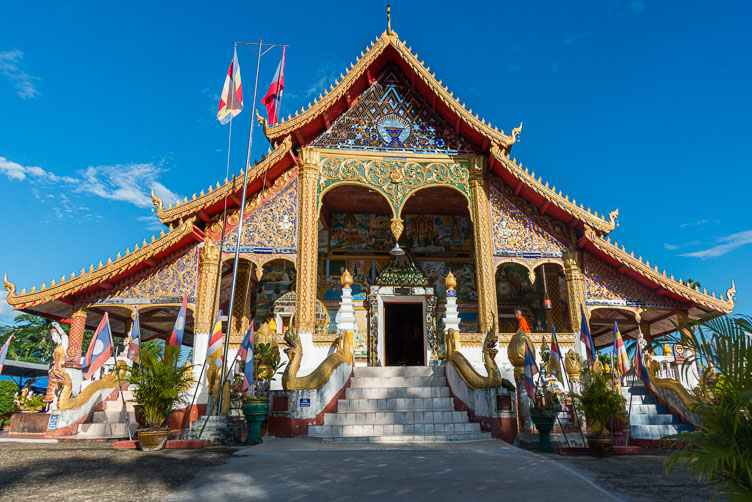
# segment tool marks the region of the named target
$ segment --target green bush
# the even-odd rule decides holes
[[[0,381],[0,425],[6,425],[10,423],[10,418],[15,408],[14,399],[19,389],[16,384],[9,380]]]

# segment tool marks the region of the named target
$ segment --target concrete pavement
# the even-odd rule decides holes
[[[576,501],[589,499],[603,501],[620,500],[565,465],[496,440],[475,442],[400,444],[329,444],[307,439],[269,439],[264,444],[238,451],[228,463],[204,471],[192,482],[169,498],[173,501],[196,500],[325,500],[329,501],[370,500],[424,500],[457,502],[461,500]]]

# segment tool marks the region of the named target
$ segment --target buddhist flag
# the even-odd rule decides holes
[[[172,332],[168,341],[169,345],[181,347],[182,343],[183,335],[186,322],[187,302],[187,292],[183,297],[181,308],[179,312]]]
[[[131,340],[128,346],[128,358],[135,363],[140,363],[141,342],[139,316],[138,310],[136,309],[130,336]]]
[[[525,346],[524,368],[523,383],[528,395],[531,400],[535,401],[535,386],[532,378],[539,372],[538,367],[535,361],[535,356],[531,350],[529,342],[526,341]]]
[[[213,365],[218,368],[222,367],[223,357],[223,344],[222,325],[221,321],[222,311],[220,310],[214,323],[208,347],[206,360],[210,367]]]
[[[636,376],[642,379],[646,386],[650,386],[650,380],[647,368],[644,363],[640,345],[639,340],[637,340],[636,347],[633,358],[632,362],[635,369]]]
[[[586,315],[583,307],[581,305],[581,325],[580,338],[581,342],[585,345],[587,351],[587,355],[589,366],[591,366],[595,363],[596,353],[593,341],[590,332]]]
[[[254,331],[254,323],[253,320],[242,342],[238,353],[238,357],[244,364],[244,375],[242,387],[242,391],[245,392],[251,387],[253,381],[254,361],[254,351],[253,347]]]
[[[614,324],[614,338],[613,353],[615,369],[619,375],[624,375],[631,367],[629,360],[618,326],[617,321]]]
[[[271,125],[275,125],[278,121],[281,108],[281,102],[284,85],[285,50],[283,47],[283,54],[267,93],[262,100],[262,103],[266,106],[269,123]]]
[[[239,65],[237,57],[237,51],[235,48],[233,59],[230,65],[224,84],[217,114],[217,118],[222,125],[225,125],[241,112],[243,108],[243,99],[241,78]]]
[[[9,350],[9,346],[11,341],[14,336],[12,333],[3,345],[1,350],[0,348],[0,374],[2,373],[2,369]]]
[[[112,340],[111,329],[109,323],[108,313],[105,313],[97,328],[88,348],[82,367],[84,379],[89,380],[94,373],[103,365],[112,354]]]
[[[562,379],[562,371],[561,367],[562,357],[560,349],[554,328],[552,326],[552,338],[549,359],[550,360],[554,370],[556,378],[560,380]]]

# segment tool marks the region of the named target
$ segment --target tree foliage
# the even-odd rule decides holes
[[[15,408],[14,402],[14,398],[19,389],[15,383],[9,380],[0,381],[0,425],[6,425],[10,422],[10,418]]]
[[[683,371],[689,371],[695,361],[704,365],[700,378],[700,386],[693,391],[697,403],[691,407],[702,423],[699,430],[677,434],[668,438],[680,441],[684,447],[676,449],[665,462],[666,473],[678,464],[686,464],[686,469],[713,484],[725,488],[732,500],[752,500],[752,318],[745,316],[725,317],[688,322],[673,338],[695,354],[684,362]]]

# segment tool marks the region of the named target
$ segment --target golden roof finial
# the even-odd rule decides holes
[[[391,27],[391,21],[390,6],[388,3],[387,8],[387,33],[391,35],[392,32]]]
[[[447,289],[448,290],[452,290],[456,287],[457,283],[455,278],[451,271],[451,269],[446,277],[445,282]]]
[[[352,284],[353,280],[352,276],[346,268],[344,272],[342,275],[341,280],[343,287],[349,288]]]

